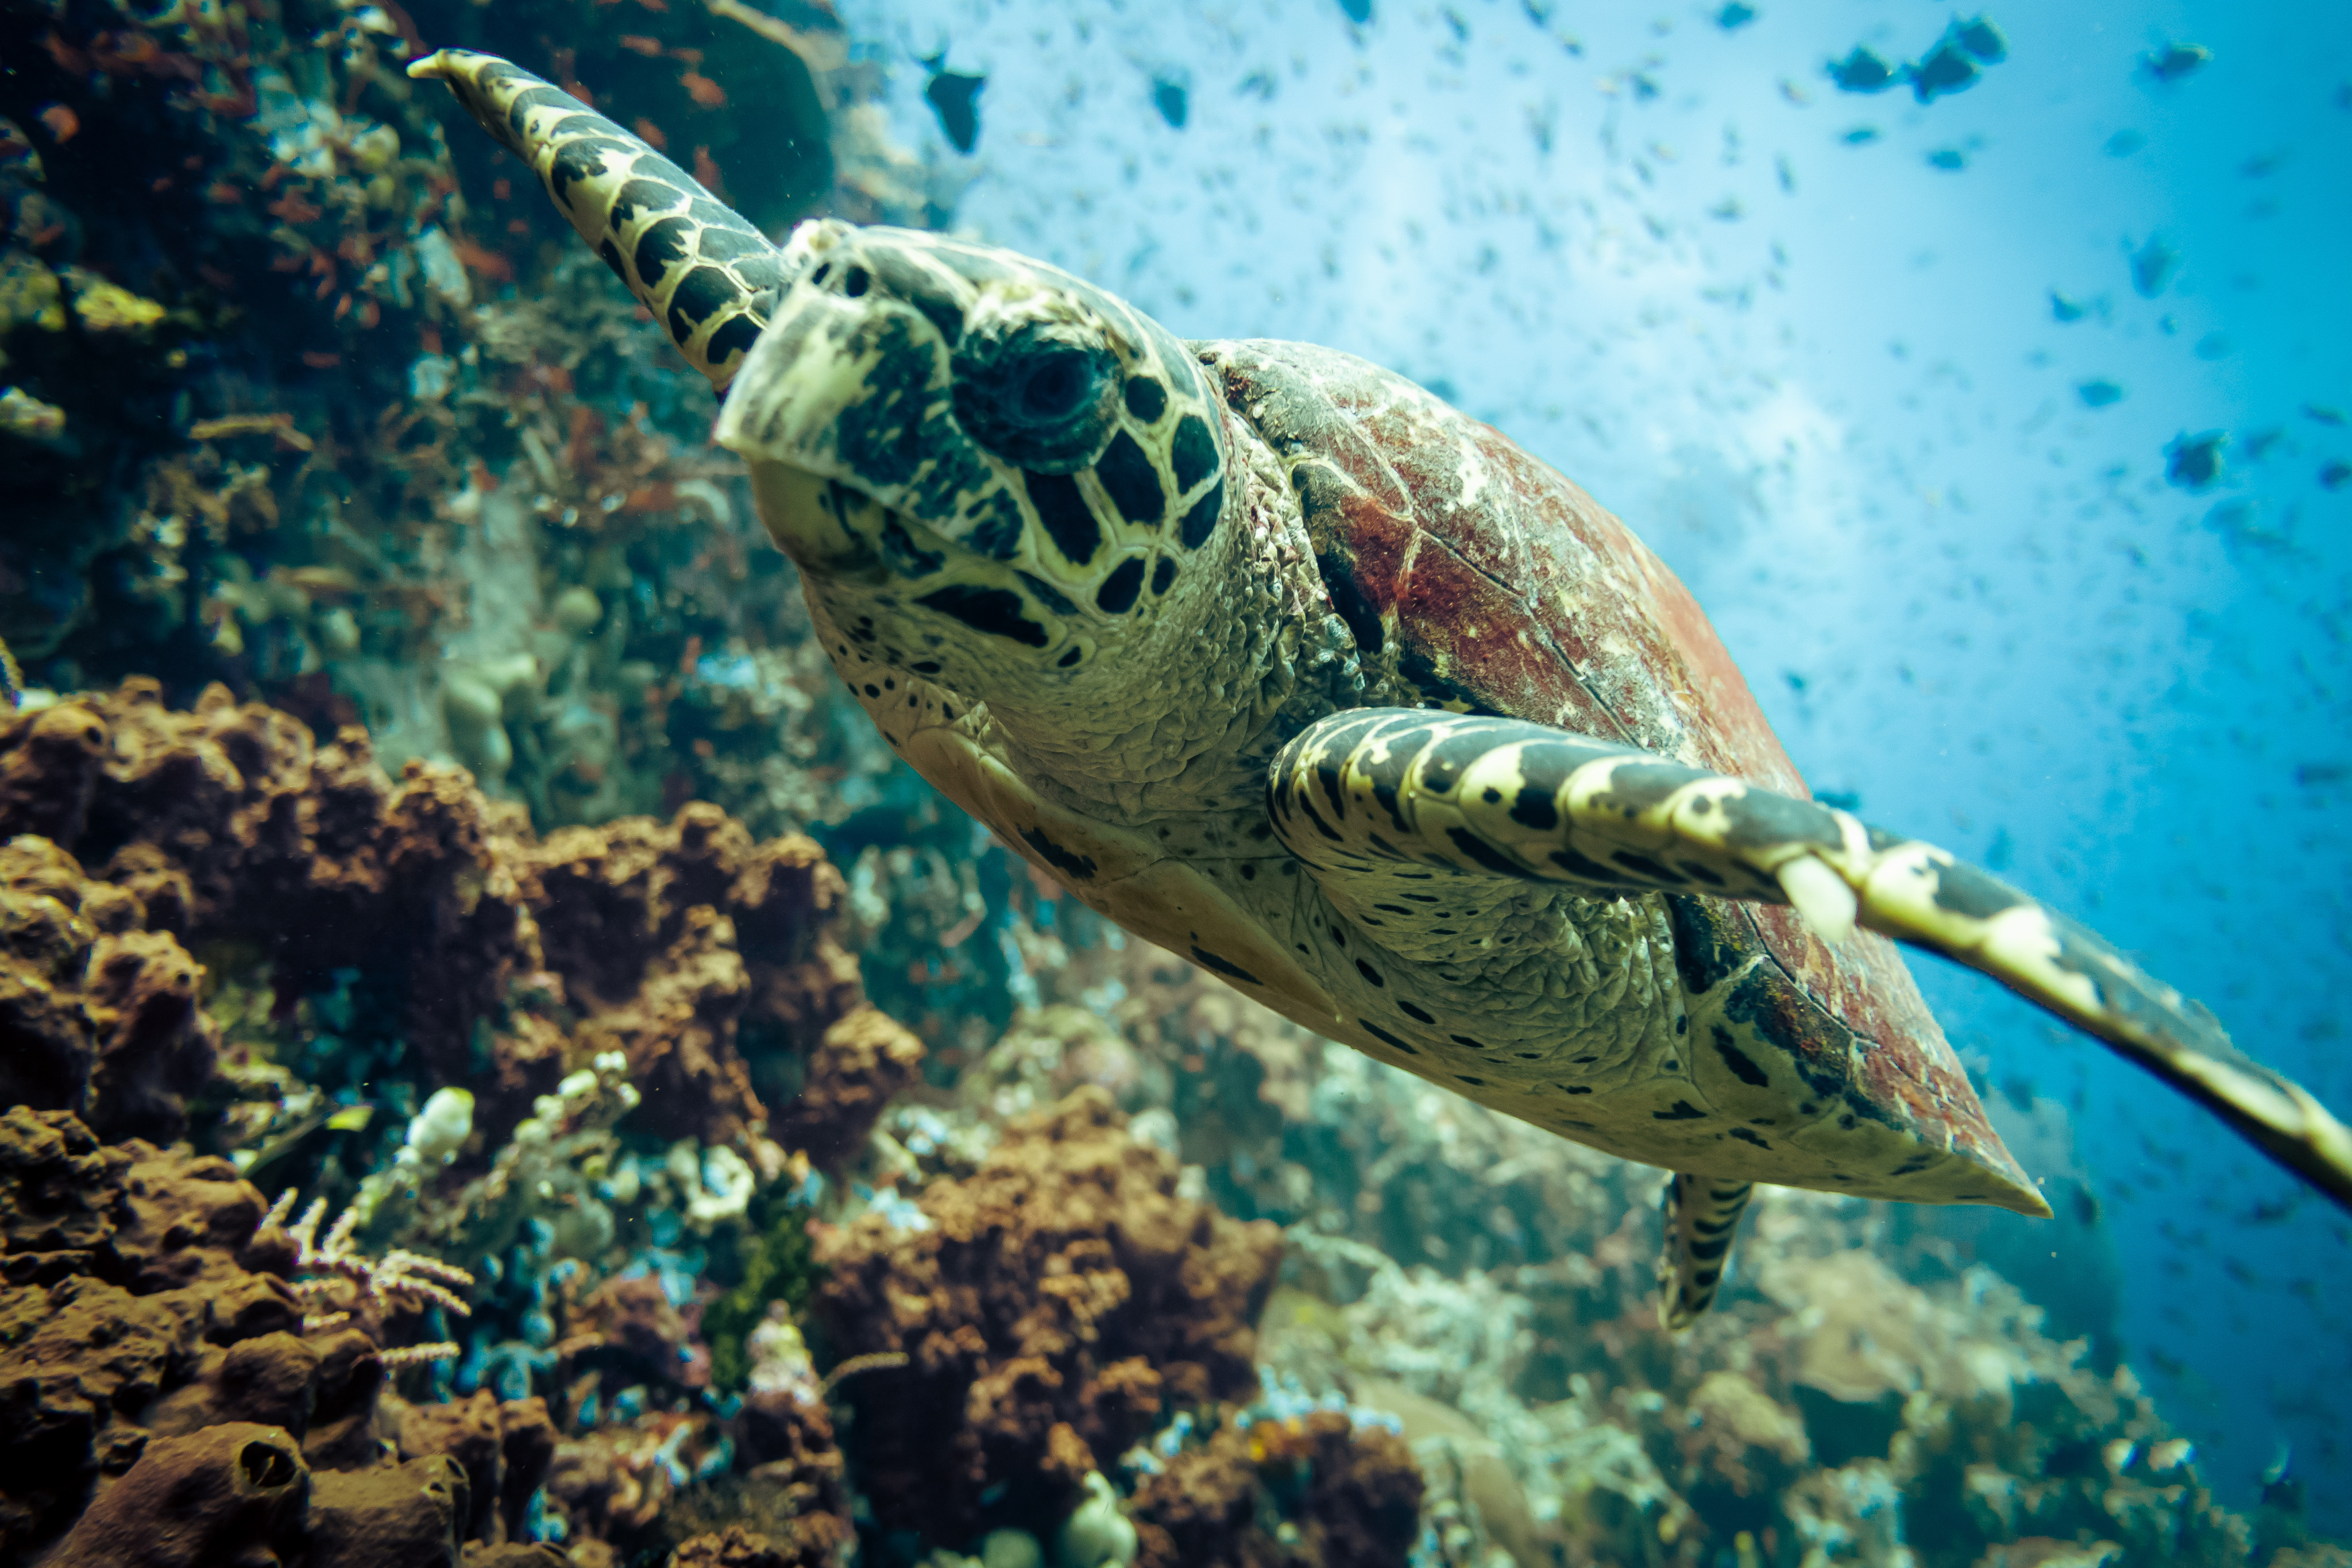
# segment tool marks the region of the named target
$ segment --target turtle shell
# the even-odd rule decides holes
[[[1628,528],[1576,485],[1500,434],[1391,373],[1340,352],[1282,342],[1204,344],[1201,352],[1234,412],[1255,427],[1289,470],[1330,599],[1368,657],[1416,687],[1423,700],[1463,711],[1507,716],[1635,745],[1805,799],[1810,793],[1705,614],[1677,578]],[[1789,908],[1672,892],[1667,897],[1683,983],[1696,995],[1727,981],[1759,952],[1767,959],[1736,980],[1735,1005],[1796,1059],[1808,1083],[1843,1097],[1853,1110],[1979,1162],[2005,1178],[1985,1200],[2039,1214],[2032,1185],[2009,1154],[1892,942],[1864,931],[1833,950]]]

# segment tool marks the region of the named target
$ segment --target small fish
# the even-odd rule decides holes
[[[2131,155],[2147,146],[2147,138],[2141,132],[2128,128],[2114,132],[2103,145],[2103,150],[2107,155],[2119,158]]]
[[[2154,299],[2163,291],[2179,263],[2180,256],[2158,237],[2152,235],[2130,258],[2130,267],[2136,291],[2144,298]]]
[[[1980,15],[1964,22],[1956,20],[1948,28],[1948,37],[1979,60],[1988,65],[2000,63],[2008,58],[2008,45],[2004,35],[1985,16]]]
[[[1150,94],[1154,106],[1170,127],[1181,130],[1189,119],[1189,89],[1184,82],[1172,75],[1164,73],[1154,77]]]
[[[1756,19],[1757,12],[1753,7],[1738,0],[1730,0],[1716,14],[1715,23],[1722,31],[1730,32]]]
[[[1980,67],[1961,46],[1948,37],[1920,61],[1906,68],[1917,102],[1925,105],[1940,97],[1963,90],[1976,84],[1983,73]]]
[[[2336,459],[2328,462],[2318,471],[2317,479],[2322,488],[2333,491],[2344,488],[2347,482],[2352,482],[2352,463],[2343,459]]]
[[[2078,384],[2076,390],[2079,397],[2084,405],[2093,408],[2107,407],[2125,397],[2125,389],[2113,381],[2101,376]]]
[[[80,129],[80,122],[74,110],[61,103],[52,103],[38,110],[36,117],[49,132],[56,143],[60,146],[69,142]]]
[[[981,130],[976,100],[987,82],[985,76],[945,71],[943,55],[924,62],[933,72],[923,94],[938,115],[944,134],[958,153],[969,155],[975,149]]]
[[[2229,438],[2225,431],[2211,431],[2194,436],[2183,432],[2166,447],[2168,481],[2181,488],[2202,490],[2219,481],[2225,471],[2221,450]]]
[[[2303,411],[2306,416],[2317,422],[2330,426],[2342,426],[2347,423],[2347,416],[2344,409],[2331,405],[2308,403],[2304,405]]]
[[[2088,306],[2067,296],[2053,288],[2050,292],[2053,319],[2062,323],[2070,323],[2083,319],[2089,310]]]
[[[1967,165],[1966,154],[1958,149],[1946,148],[1937,150],[1927,154],[1926,160],[1932,167],[1949,172],[1957,172],[1964,169]]]
[[[1858,45],[1844,59],[1829,62],[1825,69],[1840,90],[1869,94],[1883,91],[1895,85],[1899,75],[1896,68],[1867,47]]]
[[[333,1131],[364,1131],[372,1121],[374,1108],[367,1103],[341,1108],[329,1116],[324,1123],[327,1129]]]
[[[2194,73],[2213,58],[2211,51],[2202,46],[2191,43],[2168,43],[2160,49],[2144,54],[2141,58],[2142,67],[2157,82],[2169,84],[2180,80]]]

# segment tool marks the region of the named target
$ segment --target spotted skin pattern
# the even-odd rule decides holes
[[[1659,1308],[1662,1325],[1671,1331],[1687,1329],[1711,1306],[1719,1287],[1737,1227],[1754,1191],[1752,1183],[1723,1182],[1679,1172],[1670,1179],[1663,1202],[1666,1244],[1655,1268],[1660,1288]]]
[[[494,57],[446,48],[409,65],[411,78],[442,79],[471,116],[499,143],[531,167],[559,209],[667,331],[690,363],[723,391],[769,318],[766,308],[784,280],[776,246],[646,142],[588,109],[566,91]]]
[[[939,235],[813,221],[773,247],[647,146],[505,61],[448,50],[419,64],[536,172],[577,227],[724,395],[717,438],[747,459],[761,517],[795,564],[827,655],[886,738],[922,774],[1089,907],[1328,1037],[1565,1137],[1674,1170],[1661,1312],[1675,1325],[1706,1309],[1749,1184],[1771,1181],[1866,1196],[2049,1210],[2001,1143],[1885,933],[1971,963],[2135,1057],[2344,1202],[2352,1162],[2339,1126],[2303,1090],[2235,1055],[2210,1020],[2084,931],[1944,854],[1814,805],[1702,612],[1654,555],[1570,481],[1405,380],[1331,350],[1250,341],[1182,344],[1120,299],[1032,258]]]
[[[2238,1053],[2209,1012],[2147,974],[2097,935],[1937,847],[1866,826],[1850,814],[1622,745],[1590,741],[1515,720],[1370,708],[1323,719],[1285,747],[1269,779],[1269,811],[1286,845],[1308,864],[1343,868],[1403,862],[1464,875],[1572,884],[1601,894],[1694,893],[1794,905],[1834,942],[1862,926],[1975,968],[2102,1041],[2206,1106],[2279,1163],[2352,1209],[2352,1133],[2305,1089]]]

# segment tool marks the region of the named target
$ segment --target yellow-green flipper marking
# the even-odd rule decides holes
[[[411,78],[442,79],[471,116],[505,147],[530,165],[575,228],[654,316],[694,366],[723,391],[763,328],[785,274],[779,251],[766,237],[649,144],[590,110],[570,94],[499,58],[446,48],[408,66]]]
[[[1857,924],[1972,966],[2084,1030],[2213,1111],[2264,1152],[2352,1211],[2352,1132],[2305,1089],[2241,1054],[2209,1012],[2141,970],[2099,936],[1938,847],[1869,827],[1849,814],[1627,747],[1515,720],[1396,709],[1358,709],[1320,720],[1285,746],[1269,778],[1269,808],[1282,842],[1308,863],[1338,871],[1398,861],[1632,895],[1659,890],[1793,905],[1827,941],[1841,942]]]
[[[1670,1178],[1664,1198],[1665,1245],[1656,1267],[1661,1323],[1669,1331],[1686,1329],[1709,1309],[1716,1296],[1736,1229],[1753,1192],[1752,1183],[1717,1180],[1678,1172]]]

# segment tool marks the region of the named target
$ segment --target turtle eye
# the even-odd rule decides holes
[[[1085,355],[1073,353],[1053,353],[1036,356],[1024,370],[1017,400],[1023,416],[1040,423],[1059,422],[1079,410],[1095,394],[1095,369]]]
[[[954,350],[954,407],[959,421],[975,442],[1013,463],[1036,472],[1068,475],[1093,463],[1112,434],[1120,377],[1118,361],[1098,332],[1082,322],[1033,320],[968,326]]]

